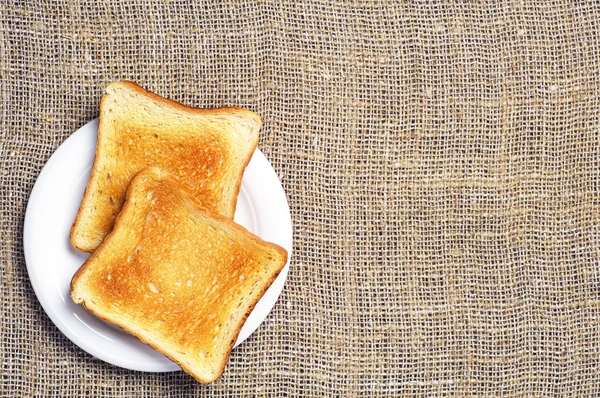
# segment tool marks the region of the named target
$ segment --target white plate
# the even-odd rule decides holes
[[[70,229],[79,207],[91,170],[94,158],[98,124],[97,119],[79,129],[61,145],[51,157],[38,177],[30,196],[24,223],[24,249],[29,277],[35,292],[46,313],[61,331],[73,342],[93,356],[115,365],[134,370],[160,372],[179,370],[178,365],[127,333],[101,320],[85,310],[82,305],[75,305],[70,298],[70,282],[73,275],[89,255],[72,248],[69,239]],[[276,174],[263,154],[257,149],[244,173],[235,216],[237,222],[264,239],[278,244],[287,250],[290,256],[292,252],[292,230],[290,213],[285,194]],[[248,338],[263,321],[274,305],[279,296],[285,282],[289,267],[289,262],[249,316],[239,335],[236,346]]]

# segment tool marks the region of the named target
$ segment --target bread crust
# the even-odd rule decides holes
[[[180,182],[159,169],[152,167],[139,173],[133,180],[127,191],[125,204],[116,219],[114,228],[96,250],[91,255],[75,274],[71,281],[71,295],[74,302],[83,304],[86,309],[100,318],[123,329],[176,363],[199,382],[205,384],[213,381],[220,377],[226,365],[232,349],[246,320],[264,294],[275,280],[287,262],[288,256],[287,251],[276,244],[264,241],[230,219],[208,209],[195,197],[189,194]],[[101,257],[112,243],[113,236],[122,228],[124,228],[123,221],[128,215],[133,197],[138,185],[142,184],[144,178],[153,178],[164,179],[181,191],[182,195],[194,205],[197,210],[226,225],[247,239],[275,251],[280,257],[280,261],[270,277],[263,283],[250,304],[239,322],[234,329],[226,351],[218,366],[218,371],[215,378],[205,378],[194,372],[194,369],[165,350],[160,344],[130,328],[127,324],[119,319],[109,318],[88,304],[85,298],[77,294],[78,286],[82,282],[82,278],[86,273],[91,272],[95,264],[102,261]]]
[[[87,206],[93,203],[92,192],[94,188],[90,182],[98,178],[98,169],[100,160],[106,157],[104,144],[109,129],[105,122],[106,114],[103,109],[107,108],[107,103],[111,95],[119,88],[125,88],[148,98],[155,102],[187,114],[210,116],[221,115],[235,117],[243,116],[253,120],[256,126],[254,133],[251,137],[251,141],[233,185],[233,197],[228,206],[228,213],[233,218],[242,181],[242,176],[258,145],[258,132],[262,125],[262,121],[259,115],[249,110],[237,107],[225,107],[208,109],[190,107],[170,99],[164,98],[150,91],[143,88],[133,81],[120,81],[109,83],[106,88],[106,94],[100,99],[100,114],[95,156],[89,181],[83,195],[82,201],[70,231],[70,241],[75,248],[84,252],[93,252],[98,246],[80,237],[83,222],[82,218]]]
[[[180,361],[175,357],[164,351],[161,346],[146,338],[137,334],[122,322],[106,317],[88,306],[84,300],[78,302],[73,299],[77,304],[82,304],[86,310],[93,314],[104,321],[120,328],[154,349],[164,355],[179,366],[197,381],[202,384],[208,384],[220,378],[227,364],[231,352],[236,342],[240,332],[249,316],[268,289],[278,276],[283,268],[282,266],[273,276],[265,287],[260,292],[258,299],[254,300],[249,308],[244,315],[239,325],[235,330],[232,338],[229,343],[229,347],[226,355],[218,366],[217,378],[203,378],[195,373],[192,368],[187,366],[183,361]],[[75,279],[75,275],[71,283],[71,290],[73,290],[73,286]],[[287,261],[287,253],[286,255],[286,263]]]

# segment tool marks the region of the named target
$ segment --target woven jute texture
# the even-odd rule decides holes
[[[461,2],[269,1],[126,1],[48,1],[3,3],[0,7],[0,231],[0,352],[2,396],[216,396],[423,396],[600,397],[600,277],[599,272],[600,186],[600,11],[594,2],[545,1]],[[276,307],[253,336],[234,351],[221,380],[204,387],[184,373],[141,373],[106,364],[78,348],[56,328],[39,305],[28,278],[22,245],[24,214],[31,189],[44,164],[67,136],[98,115],[98,103],[107,82],[129,78],[162,95],[193,106],[212,107],[235,105],[258,111],[264,121],[259,146],[272,163],[288,195],[294,226],[294,253],[288,280]]]

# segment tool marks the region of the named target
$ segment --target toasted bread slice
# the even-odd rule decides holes
[[[91,175],[77,216],[71,231],[71,243],[79,250],[91,252],[97,247],[111,229],[125,199],[125,194],[131,180],[139,172],[149,166],[156,166],[172,174],[194,195],[200,198],[205,207],[233,219],[243,173],[257,145],[261,120],[259,116],[251,111],[238,108],[200,109],[187,107],[159,96],[143,89],[135,83],[126,81],[109,84],[101,101],[96,155]]]
[[[229,219],[207,210],[173,178],[157,168],[149,168],[135,177],[128,191],[126,201],[116,221],[114,229],[74,276],[71,283],[72,299],[99,317],[124,329],[174,361],[201,383],[212,382],[221,375],[243,323],[257,302],[287,262],[287,252],[277,245],[263,241]]]

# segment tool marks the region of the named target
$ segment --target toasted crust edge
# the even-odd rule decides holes
[[[174,100],[163,97],[149,90],[145,89],[135,82],[126,80],[122,80],[120,81],[111,82],[106,85],[105,92],[106,90],[106,95],[111,95],[110,90],[117,86],[126,86],[132,90],[149,97],[158,102],[161,102],[167,105],[175,107],[183,111],[199,114],[210,114],[215,112],[222,113],[227,113],[233,111],[238,111],[251,117],[257,121],[259,125],[262,125],[262,120],[258,114],[248,109],[233,106],[233,107],[203,108],[188,106]]]
[[[266,284],[257,297],[251,304],[248,310],[243,316],[239,325],[234,331],[225,356],[218,366],[218,370],[215,374],[215,378],[208,378],[204,379],[194,372],[191,367],[187,366],[161,349],[160,346],[147,339],[143,336],[135,335],[133,331],[124,324],[118,321],[112,320],[107,317],[103,316],[93,308],[88,306],[84,298],[79,301],[72,300],[78,304],[81,304],[91,313],[101,319],[124,330],[126,332],[151,347],[156,351],[164,355],[179,366],[189,375],[202,384],[207,384],[219,379],[222,375],[229,360],[232,351],[239,334],[247,319],[254,309],[264,294],[276,279],[287,262],[287,255],[286,262]]]
[[[84,245],[77,240],[76,228],[80,228],[83,210],[83,204],[90,200],[90,181],[97,176],[98,159],[102,148],[101,142],[104,137],[103,120],[103,104],[111,94],[108,89],[120,85],[122,85],[149,97],[156,101],[161,102],[187,112],[198,114],[206,114],[238,112],[242,113],[256,121],[256,129],[252,132],[253,137],[247,157],[241,170],[241,175],[238,176],[238,182],[234,190],[235,194],[230,210],[231,218],[233,218],[237,204],[237,200],[241,186],[244,172],[252,157],[258,145],[258,132],[262,126],[262,120],[260,116],[251,110],[237,107],[203,108],[196,108],[187,106],[173,100],[165,98],[144,88],[132,81],[123,80],[123,81],[112,82],[106,85],[105,92],[100,101],[100,111],[95,155],[90,176],[87,184],[76,216],[70,230],[70,243],[78,250],[91,253],[95,251],[99,246],[92,247]]]
[[[70,287],[72,300],[77,304],[81,304],[90,312],[99,318],[122,329],[162,354],[177,364],[187,373],[200,383],[207,384],[220,378],[228,362],[231,352],[241,330],[252,311],[268,289],[279,275],[287,263],[288,259],[288,252],[283,248],[271,242],[264,241],[251,233],[245,228],[222,215],[205,208],[199,200],[188,192],[176,179],[156,167],[149,167],[139,172],[133,179],[127,191],[125,202],[115,221],[114,227],[97,248],[77,271],[71,279]],[[127,209],[134,186],[144,174],[158,172],[159,179],[168,178],[182,190],[185,196],[201,209],[205,213],[218,220],[226,222],[232,227],[254,241],[269,246],[278,252],[283,258],[281,266],[265,284],[242,318],[239,326],[235,329],[226,354],[219,366],[219,370],[212,379],[202,379],[188,367],[165,352],[157,345],[140,336],[134,335],[132,330],[122,323],[107,319],[92,308],[88,307],[85,299],[75,295],[76,286],[83,274],[101,252],[107,241],[120,226],[123,214]]]

